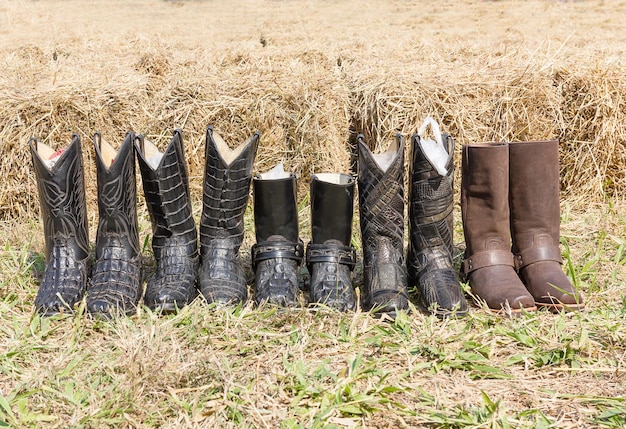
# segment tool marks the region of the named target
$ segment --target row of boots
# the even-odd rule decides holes
[[[133,313],[142,295],[143,270],[137,225],[135,167],[136,153],[153,230],[152,246],[157,268],[147,283],[143,299],[150,309],[171,313],[191,302],[200,292],[208,302],[236,304],[247,300],[247,278],[238,252],[244,239],[244,216],[252,181],[256,243],[250,249],[256,302],[299,307],[301,299],[298,274],[303,261],[309,270],[309,301],[345,311],[355,309],[358,301],[352,282],[357,250],[352,246],[354,177],[340,173],[313,174],[310,183],[312,239],[305,248],[299,236],[296,176],[277,167],[263,174],[251,175],[259,141],[258,132],[233,150],[210,126],[206,133],[205,171],[199,237],[192,213],[182,135],[177,129],[164,152],[142,136],[129,132],[117,151],[96,132],[93,140],[96,158],[99,220],[94,263],[91,267],[80,138],[75,134],[71,144],[61,153],[32,138],[30,144],[39,191],[44,226],[46,267],[35,302],[36,310],[46,315],[71,310],[87,291],[86,309],[93,314]],[[558,142],[463,146],[462,212],[467,247],[461,270],[474,292],[494,311],[529,311],[540,305],[556,310],[581,308],[582,302],[559,267]],[[464,315],[468,308],[453,265],[453,215],[454,139],[444,134],[439,143],[444,157],[438,160],[419,133],[412,137],[409,182],[409,248],[404,257],[404,139],[400,134],[387,152],[374,155],[362,135],[358,136],[358,188],[363,257],[362,307],[367,311],[390,314],[409,308],[409,290],[415,290],[419,307],[437,316]]]

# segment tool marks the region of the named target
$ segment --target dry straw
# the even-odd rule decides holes
[[[314,14],[294,28],[291,17],[306,12],[298,2],[274,5],[284,14],[270,25],[271,10],[254,9],[265,18],[265,31],[254,27],[249,14],[246,28],[236,30],[242,41],[225,39],[220,32],[211,46],[198,47],[199,36],[190,41],[190,34],[172,35],[171,40],[127,34],[111,35],[98,45],[96,36],[82,44],[68,36],[64,43],[40,44],[20,43],[2,50],[5,68],[0,79],[0,220],[38,217],[38,203],[26,143],[33,135],[56,147],[67,145],[75,131],[83,140],[90,210],[95,208],[95,171],[91,138],[96,130],[115,144],[130,129],[143,134],[164,148],[174,127],[183,129],[194,201],[200,199],[204,162],[204,132],[212,124],[232,147],[259,130],[262,137],[256,164],[257,171],[268,169],[280,162],[300,177],[300,198],[305,198],[311,172],[349,170],[351,162],[350,142],[358,132],[364,134],[372,147],[382,151],[398,131],[410,138],[427,115],[433,116],[459,144],[495,141],[561,139],[561,181],[564,198],[594,200],[624,195],[626,151],[624,122],[626,118],[624,68],[612,57],[615,50],[597,55],[594,65],[581,61],[587,44],[595,43],[592,30],[575,42],[556,33],[546,36],[541,21],[526,33],[563,40],[561,46],[553,48],[525,40],[520,31],[509,28],[498,34],[497,42],[457,23],[458,32],[443,26],[441,5],[422,5],[425,18],[415,21],[415,11],[405,4],[389,10],[384,3],[373,3],[361,18],[379,32],[370,34],[367,26],[324,20]],[[542,20],[561,14],[586,16],[583,6],[558,6],[547,2],[517,6],[545,12]],[[405,28],[421,29],[420,25],[439,25],[440,30],[412,37],[410,31],[384,35],[381,19],[387,15]],[[164,8],[179,15],[217,6],[196,3],[190,6],[162,4]],[[350,17],[351,6],[335,4],[337,19]],[[498,7],[473,5],[487,16],[498,13]],[[219,9],[222,19],[230,19],[232,11]],[[470,12],[454,11],[461,19]],[[314,32],[327,27],[328,34]],[[42,13],[37,4],[28,6]],[[8,13],[21,14],[13,7]]]

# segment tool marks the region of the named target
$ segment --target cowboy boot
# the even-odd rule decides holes
[[[282,164],[267,173],[256,175],[253,180],[254,208],[254,217],[257,243],[251,248],[252,264],[255,274],[256,301],[258,305],[264,302],[280,306],[293,307],[300,305],[300,297],[297,274],[299,266],[303,258],[303,242],[299,239],[296,195],[297,191],[296,176],[292,173],[286,173],[282,171]]]
[[[523,310],[532,312],[536,309],[533,297],[528,292],[515,272],[511,243],[508,200],[509,190],[509,145],[496,143],[480,145],[463,145],[461,205],[466,248],[461,274],[470,284],[473,293],[484,300],[489,308],[497,312],[502,311],[516,314]]]
[[[99,219],[96,241],[96,260],[87,290],[87,310],[93,314],[111,315],[117,313],[129,314],[135,312],[141,294],[142,270],[137,221],[136,198],[135,153],[133,147],[134,133],[128,132],[118,152],[104,140],[98,132],[93,137],[96,157]]]
[[[152,246],[157,265],[156,272],[147,284],[144,301],[149,308],[166,312],[173,312],[190,303],[196,295],[195,285],[198,267],[197,229],[192,214],[186,165],[182,143],[182,131],[175,130],[172,138],[165,151],[161,153],[156,146],[140,135],[135,138],[135,145],[142,177],[145,197],[152,224],[153,233]]]
[[[350,175],[344,174],[323,173],[311,176],[310,191],[312,234],[312,240],[308,245],[306,251],[306,259],[308,270],[310,274],[310,298],[312,302],[321,304],[343,311],[354,310],[356,306],[356,299],[351,274],[356,262],[356,253],[351,244],[354,192],[354,180]]]
[[[521,279],[539,307],[545,307],[553,311],[567,311],[583,309],[584,305],[581,298],[561,269],[562,259],[559,247],[560,228],[559,181],[559,163],[558,140],[509,143],[510,181],[510,192],[509,196],[511,215],[511,229],[516,266]]]
[[[70,145],[60,154],[44,144],[33,138],[29,142],[38,189],[44,228],[46,265],[35,301],[35,310],[44,315],[50,315],[73,309],[75,304],[82,299],[87,282],[89,245],[84,182],[83,162],[80,137],[74,134]]]
[[[415,134],[412,139],[412,158],[410,175],[409,236],[410,237],[407,261],[409,287],[416,287],[422,309],[440,317],[451,315],[462,316],[467,313],[467,305],[453,266],[453,222],[454,140],[445,133],[442,138],[447,157],[444,176],[440,174],[431,160],[434,154],[428,152],[422,144],[419,134]]]
[[[361,232],[362,236],[364,281],[363,296],[363,306],[365,310],[388,314],[393,317],[398,310],[408,309],[408,295],[405,262],[403,255],[404,213],[404,138],[398,134],[389,151],[382,154],[374,155],[367,146],[362,135],[357,137],[359,154],[358,165],[358,182]]]
[[[244,235],[243,217],[247,206],[253,165],[259,140],[259,133],[256,133],[235,149],[231,150],[220,136],[213,132],[213,127],[208,127],[206,134],[206,162],[203,193],[203,209],[200,224],[200,251],[201,265],[199,273],[199,289],[208,302],[218,302],[228,304],[242,303],[247,297],[246,276],[239,257],[239,251]]]

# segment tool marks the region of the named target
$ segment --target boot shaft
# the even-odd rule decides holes
[[[465,240],[469,253],[473,253],[491,250],[503,250],[510,251],[509,185],[509,144],[490,143],[492,144],[468,145],[463,145],[461,200]]]
[[[55,241],[60,241],[70,248],[77,260],[82,260],[87,258],[89,252],[88,229],[85,194],[83,161],[80,137],[74,133],[71,143],[56,160],[54,164],[50,166],[46,165],[54,152],[50,147],[33,138],[29,142],[33,165],[37,181],[42,217],[44,228],[46,261],[50,261]]]
[[[103,139],[99,132],[94,135],[94,144],[97,172],[99,222],[97,236],[96,250],[97,256],[106,244],[107,237],[114,236],[126,247],[128,251],[136,255],[140,253],[138,235],[136,200],[137,193],[136,188],[135,155],[133,144],[135,136],[131,131],[127,133],[123,143],[117,151]]]
[[[358,186],[361,230],[363,243],[371,243],[382,238],[390,243],[392,247],[401,251],[403,249],[404,217],[404,138],[397,134],[395,144],[384,154],[374,155],[367,146],[361,134],[358,138],[359,159],[358,164]],[[370,246],[364,246],[365,253]]]
[[[559,185],[559,163],[558,140],[551,141],[519,142],[509,144],[510,161],[509,198],[511,217],[511,229],[514,247],[514,254],[519,249],[526,249],[530,247],[558,247],[559,243],[560,216]],[[560,253],[557,258],[560,261]]]
[[[239,247],[243,239],[244,231],[243,216],[247,207],[254,162],[260,135],[256,133],[232,151],[220,136],[214,132],[212,127],[208,127],[206,132],[205,171],[203,190],[203,208],[200,226],[200,241],[202,246],[206,246],[215,238],[227,238]]]
[[[169,237],[173,235],[196,235],[196,230],[191,207],[186,163],[183,151],[181,130],[175,130],[172,139],[163,153],[159,152],[155,146],[140,135],[135,138],[135,147],[142,177],[145,197],[153,226],[154,237]]]
[[[291,173],[281,174],[279,178],[269,178],[268,173],[256,175],[253,180],[254,208],[254,217],[257,243],[266,242],[271,235],[279,235],[285,238],[288,242],[295,243],[299,242],[297,203],[297,183],[295,175]]]
[[[412,136],[411,158],[409,180],[410,187],[409,206],[409,229],[411,236],[410,245],[413,250],[418,251],[423,249],[443,246],[452,256],[453,250],[453,218],[454,196],[454,140],[448,134],[443,134],[442,138],[448,157],[445,167],[446,175],[441,175],[434,166],[427,153],[422,146],[420,136],[416,134]]]
[[[324,173],[311,175],[310,190],[312,234],[312,243],[321,244],[328,240],[337,240],[346,246],[351,243],[355,183],[353,177],[347,174]]]

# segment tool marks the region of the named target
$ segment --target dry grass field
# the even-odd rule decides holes
[[[623,427],[626,423],[626,196],[626,1],[496,1],[354,0],[112,1],[0,0],[0,427],[261,427],[272,428],[350,427],[533,428]],[[73,316],[42,318],[34,314],[32,305],[44,263],[37,191],[26,142],[32,135],[57,148],[69,143],[73,132],[82,137],[92,244],[97,222],[93,133],[99,131],[116,146],[131,129],[164,146],[175,127],[183,130],[196,219],[200,218],[205,128],[211,124],[233,147],[258,130],[262,139],[254,169],[261,172],[280,162],[300,177],[300,224],[303,240],[309,238],[308,179],[313,172],[351,170],[351,140],[362,132],[375,150],[383,150],[398,131],[409,137],[429,114],[460,144],[473,142],[560,139],[564,270],[584,295],[588,306],[581,314],[556,315],[540,312],[512,319],[491,315],[477,303],[465,319],[441,321],[415,310],[389,322],[362,312],[345,314],[307,309],[285,311],[248,305],[233,309],[213,308],[199,299],[176,315],[162,317],[142,307],[136,316],[108,321],[90,319],[82,308]],[[149,219],[139,185],[140,234],[147,263],[151,263]],[[248,233],[242,250],[247,260],[254,230],[251,209],[246,215]],[[458,206],[456,240],[460,254],[464,246]],[[359,230],[355,222],[354,243],[359,247]]]

